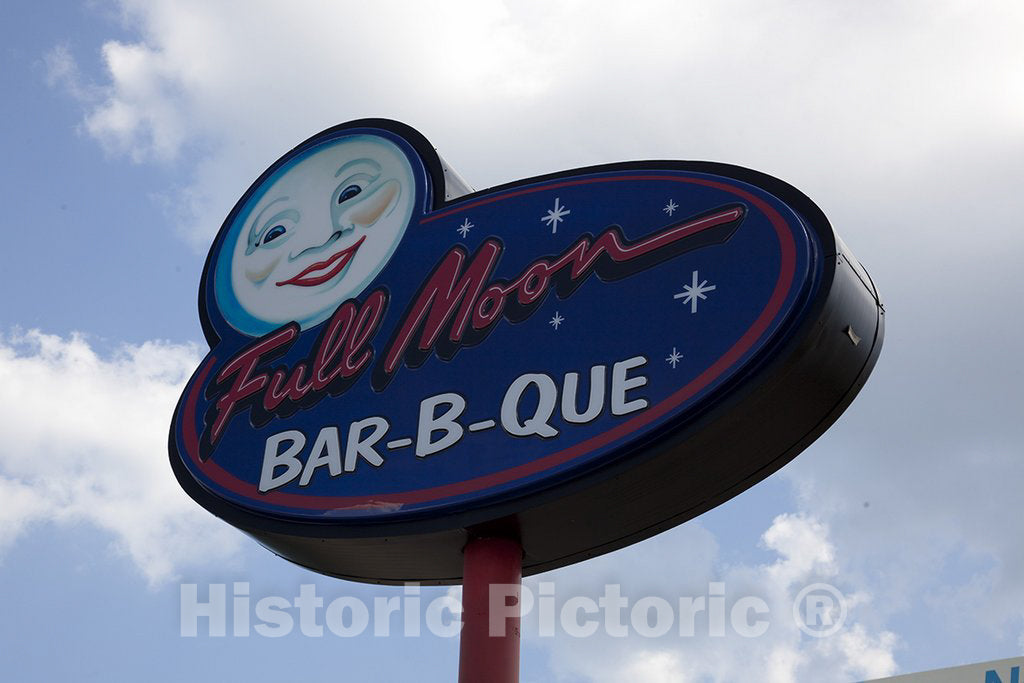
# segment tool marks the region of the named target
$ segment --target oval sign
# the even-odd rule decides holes
[[[851,256],[844,259],[828,224],[810,201],[781,181],[737,167],[695,162],[634,162],[575,170],[455,197],[461,186],[421,135],[397,122],[367,119],[323,131],[282,157],[251,186],[229,215],[211,247],[200,290],[200,313],[211,351],[185,388],[171,428],[171,460],[180,482],[197,501],[290,559],[333,575],[378,581],[459,579],[459,540],[476,525],[508,524],[523,538],[527,574],[626,544],[699,513],[778,468],[833,421],[866,378],[880,345],[880,315],[873,286]],[[808,371],[806,394],[770,427],[786,447],[762,452],[766,437],[755,429],[709,438],[716,449],[731,444],[727,472],[698,456],[680,464],[685,481],[663,481],[665,460],[683,458],[686,449],[777,396],[760,388],[773,381],[777,391],[799,390],[794,376]],[[816,345],[833,365],[806,349],[809,332],[839,311],[849,332]],[[645,503],[608,501],[615,482],[647,488]],[[546,519],[589,510],[586,534],[575,521]],[[819,397],[820,384],[837,384]]]

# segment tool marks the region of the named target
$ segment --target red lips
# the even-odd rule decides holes
[[[351,246],[334,254],[325,260],[311,265],[292,278],[284,281],[277,282],[275,286],[294,285],[308,287],[316,286],[328,281],[336,276],[344,269],[354,256],[356,252],[366,238],[365,234],[355,243]]]

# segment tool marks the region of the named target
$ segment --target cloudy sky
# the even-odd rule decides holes
[[[367,116],[393,117],[420,129],[474,188],[594,163],[635,159],[707,159],[753,167],[785,179],[813,197],[880,286],[888,313],[885,349],[867,388],[835,427],[782,472],[691,523],[623,551],[529,580],[554,582],[559,595],[599,596],[609,582],[634,599],[709,595],[709,584],[725,583],[726,597],[757,595],[771,607],[771,627],[760,637],[718,636],[702,621],[693,635],[546,637],[526,619],[522,668],[524,681],[851,681],[1021,654],[1024,649],[1024,472],[1020,349],[1024,250],[1024,8],[1017,2],[892,1],[595,3],[578,1],[344,2],[241,3],[138,0],[42,3],[12,0],[0,25],[0,147],[4,155],[0,264],[7,294],[0,310],[0,563],[0,662],[13,680],[295,680],[455,680],[458,644],[456,638],[312,635],[180,636],[180,586],[248,582],[251,596],[296,596],[309,583],[325,598],[400,596],[403,590],[339,582],[293,567],[203,511],[179,491],[166,463],[166,430],[177,394],[205,350],[194,301],[208,243],[238,196],[263,169],[299,141],[332,124]],[[796,627],[790,609],[801,588],[825,581],[845,594],[849,612],[841,630],[829,638],[809,638]],[[427,600],[446,589],[422,589]]]

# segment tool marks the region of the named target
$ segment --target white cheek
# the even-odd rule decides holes
[[[243,260],[243,268],[245,276],[248,280],[257,285],[262,284],[277,267],[283,255],[281,254],[259,254],[258,252]]]
[[[346,213],[346,220],[360,227],[371,227],[393,210],[401,193],[401,185],[396,179],[389,179],[373,190],[372,194],[364,199]]]

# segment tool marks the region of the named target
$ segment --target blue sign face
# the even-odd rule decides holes
[[[185,389],[172,426],[172,458],[203,491],[246,512],[285,522],[416,523],[496,504],[511,505],[541,491],[549,496],[589,473],[642,456],[646,445],[693,419],[772,358],[804,318],[822,277],[823,247],[800,213],[765,187],[697,165],[635,162],[558,174],[444,202],[436,158],[399,126],[342,126],[314,137],[282,158],[253,185],[228,217],[212,246],[201,289],[201,314],[212,349]]]

